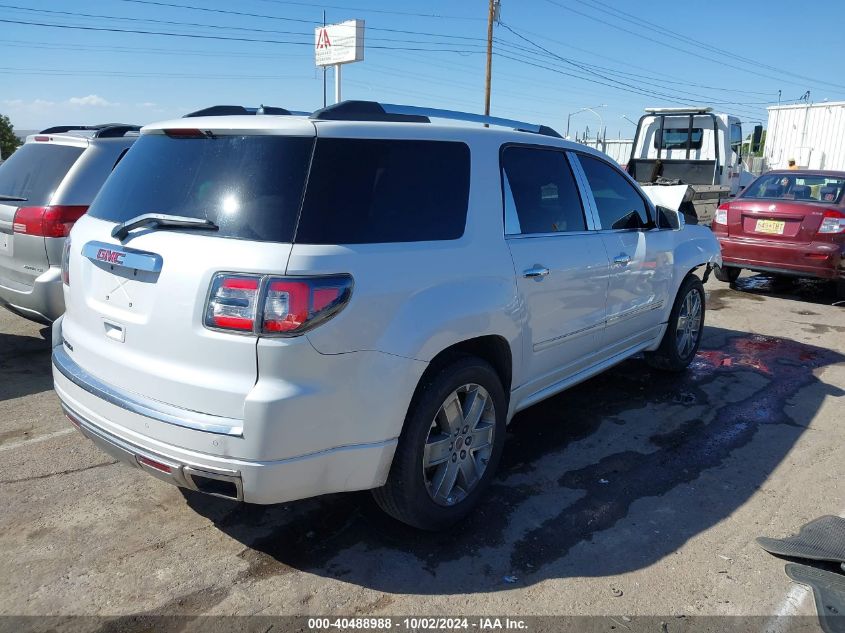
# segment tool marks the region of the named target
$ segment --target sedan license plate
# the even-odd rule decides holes
[[[760,233],[775,234],[781,235],[784,233],[785,223],[784,221],[758,219],[756,225],[755,231]]]
[[[0,232],[0,255],[12,256],[12,235]]]

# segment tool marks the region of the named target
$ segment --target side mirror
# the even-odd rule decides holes
[[[684,214],[679,211],[658,205],[656,206],[657,224],[657,229],[663,229],[678,230],[683,229],[686,224],[686,219]]]
[[[762,142],[763,129],[763,125],[756,125],[753,130],[751,142],[751,153],[756,153],[760,150]]]

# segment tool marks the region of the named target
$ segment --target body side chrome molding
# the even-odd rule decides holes
[[[575,331],[570,332],[554,338],[545,340],[538,343],[534,344],[533,349],[536,352],[543,351],[564,342],[592,332],[598,329],[605,327],[606,323],[604,320],[600,322]]]

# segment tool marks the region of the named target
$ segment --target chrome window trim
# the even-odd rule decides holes
[[[500,180],[502,187],[502,195],[504,230],[504,237],[507,239],[529,237],[546,237],[551,236],[584,234],[594,231],[595,223],[593,219],[583,196],[583,190],[574,164],[569,155],[570,151],[563,147],[538,144],[514,142],[506,142],[499,148],[499,164]],[[581,205],[582,214],[585,220],[586,229],[577,231],[563,231],[544,233],[522,233],[521,225],[515,203],[509,210],[507,200],[508,193],[513,201],[512,192],[503,161],[504,152],[511,147],[532,149],[544,151],[555,151],[563,154],[565,160],[569,166],[573,176]],[[519,233],[508,233],[508,225],[519,227]]]
[[[53,364],[66,378],[79,387],[97,397],[130,412],[168,424],[185,428],[216,434],[243,438],[243,420],[211,415],[177,407],[149,399],[143,399],[139,396],[114,388],[95,377],[80,367],[60,345],[53,348],[52,359]]]
[[[584,231],[573,231],[569,232],[565,231],[557,232],[518,234],[509,234],[504,236],[508,240],[517,240],[526,239],[545,238],[554,237],[552,238],[582,236],[595,235],[597,231],[586,230]]]
[[[644,195],[636,181],[623,170],[598,156],[583,152],[568,150],[567,154],[571,154],[571,164],[576,165],[578,173],[583,180],[582,184],[584,188],[583,194],[588,201],[594,218],[595,231],[605,233],[614,233],[652,230],[656,224],[656,211],[648,196]],[[622,229],[602,228],[597,206],[585,172],[580,162],[580,154],[593,158],[606,164],[623,178],[634,190],[644,203],[649,221],[655,224],[653,228],[646,227],[635,229]]]
[[[602,231],[601,225],[594,197],[585,173],[579,159],[577,152],[567,151],[566,153],[571,167],[576,179],[584,205],[588,228],[594,231]]]

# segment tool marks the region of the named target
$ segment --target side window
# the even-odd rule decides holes
[[[441,141],[318,138],[295,240],[300,243],[334,244],[388,243],[454,240],[465,234],[470,184],[470,150],[465,143]]]
[[[588,181],[597,207],[602,229],[640,229],[649,227],[649,218],[645,202],[633,186],[611,166],[601,160],[579,153],[579,159]]]
[[[506,213],[506,233],[511,234],[530,234],[581,231],[586,230],[585,218],[580,197],[574,176],[563,151],[514,146],[504,149],[502,160]]]
[[[740,124],[732,123],[730,126],[730,142],[731,148],[741,159],[741,151],[743,139],[742,138],[742,130]]]

